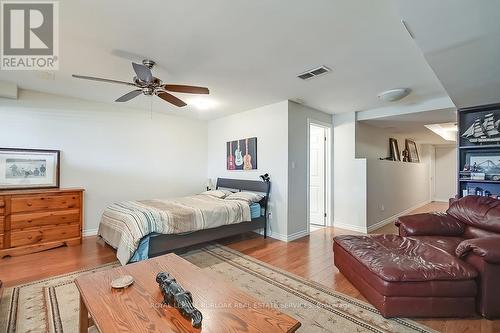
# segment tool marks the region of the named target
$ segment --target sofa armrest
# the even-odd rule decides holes
[[[465,230],[465,226],[463,223],[447,214],[441,213],[424,213],[420,214],[408,215],[400,217],[396,220],[395,224],[399,229],[400,236],[461,236]]]
[[[491,264],[500,264],[500,237],[493,236],[495,237],[489,237],[469,239],[462,241],[458,246],[456,250],[457,256],[462,258],[465,257],[471,253],[483,258],[487,262]]]

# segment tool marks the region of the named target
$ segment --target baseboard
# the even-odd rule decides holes
[[[353,231],[361,233],[367,233],[367,231],[365,227],[350,224],[340,223],[334,222],[334,223],[333,227],[336,228],[343,229],[351,231]]]
[[[89,229],[83,230],[82,234],[83,236],[84,237],[93,236],[97,235],[98,229],[99,228],[95,228],[93,229]]]
[[[435,198],[431,201],[436,202],[441,202],[448,203],[449,201],[449,199],[445,199]]]
[[[431,201],[432,200],[427,200],[423,202],[409,208],[401,212],[387,218],[372,225],[367,227],[367,232],[370,232],[380,228],[388,224],[393,222],[398,218],[401,216],[407,215],[407,214],[416,209],[430,203]]]
[[[303,237],[308,235],[309,234],[307,230],[303,230],[289,235],[285,235],[278,233],[270,231],[268,231],[267,236],[274,239],[286,242],[289,242]],[[260,230],[255,232],[261,235],[263,235],[263,230]]]
[[[299,239],[308,235],[310,235],[309,234],[308,230],[304,230],[288,235],[287,237],[287,241],[292,241],[298,239]]]

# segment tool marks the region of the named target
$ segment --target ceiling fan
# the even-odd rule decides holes
[[[79,75],[73,74],[72,76],[76,78],[103,82],[120,84],[132,86],[138,88],[122,96],[115,100],[117,102],[126,102],[140,95],[141,93],[148,96],[155,95],[168,102],[178,107],[182,107],[188,105],[183,101],[168,92],[172,92],[198,94],[209,94],[209,89],[205,87],[201,87],[185,85],[165,84],[159,79],[153,76],[151,70],[155,64],[154,60],[142,60],[142,64],[131,62],[136,75],[133,79],[133,82],[128,82],[110,79]]]

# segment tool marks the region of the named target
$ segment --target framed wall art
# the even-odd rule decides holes
[[[60,151],[56,150],[23,149],[7,148],[0,148],[0,190],[13,189],[55,188],[59,187],[59,173]]]
[[[405,141],[405,148],[408,152],[408,156],[409,162],[419,163],[420,162],[419,157],[417,146],[415,142],[411,140],[407,139]]]
[[[390,154],[391,159],[394,161],[401,161],[401,157],[398,145],[397,139],[393,138],[389,138]]]
[[[251,138],[242,139],[238,140],[230,141],[226,143],[226,158],[227,170],[257,170],[257,140],[256,136]]]

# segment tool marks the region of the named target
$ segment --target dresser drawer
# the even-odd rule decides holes
[[[78,208],[77,209],[63,210],[41,212],[23,213],[12,214],[10,217],[11,225],[11,230],[51,225],[62,224],[74,223],[78,223],[80,218],[80,212]]]
[[[5,201],[3,197],[0,197],[0,216],[4,215],[5,213],[5,205],[6,205]]]
[[[65,240],[71,238],[75,238],[80,236],[80,228],[79,224],[71,224],[67,225],[60,225],[53,227],[42,227],[35,230],[31,230],[11,231],[11,247],[16,247],[35,244],[61,240]]]
[[[11,214],[22,212],[28,212],[44,210],[63,209],[78,208],[80,204],[80,197],[78,193],[73,194],[39,195],[27,196],[13,197],[11,200]]]

